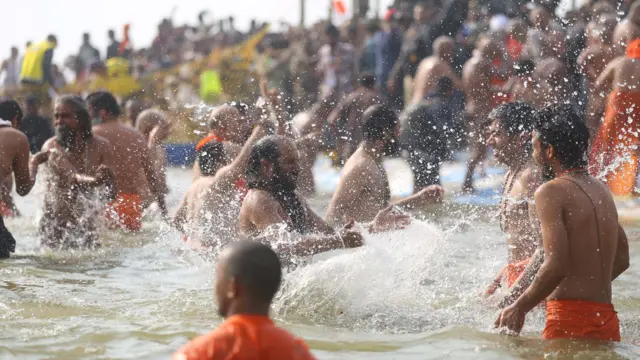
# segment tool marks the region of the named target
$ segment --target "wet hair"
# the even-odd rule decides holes
[[[0,119],[8,121],[12,121],[16,116],[18,120],[21,120],[23,116],[23,112],[18,102],[14,100],[7,100],[0,102]]]
[[[309,232],[308,223],[306,217],[306,209],[296,194],[294,188],[293,190],[278,188],[277,184],[269,184],[262,179],[260,175],[261,161],[265,160],[271,163],[277,171],[279,167],[281,152],[278,136],[267,136],[258,141],[252,148],[245,172],[245,180],[247,189],[258,189],[268,191],[279,203],[287,215],[288,219],[287,224],[291,229],[299,233],[304,234]]]
[[[281,263],[276,253],[268,246],[259,242],[249,241],[238,241],[229,246],[226,260],[225,275],[229,278],[234,278],[236,282],[242,286],[251,300],[263,303],[271,303],[280,287],[282,279],[282,270]]]
[[[387,133],[395,130],[399,120],[397,116],[393,110],[383,105],[373,105],[366,110],[363,115],[363,139],[368,140],[381,140]]]
[[[86,99],[88,105],[92,107],[96,111],[100,111],[104,110],[108,113],[113,116],[120,116],[121,112],[120,107],[117,100],[111,93],[103,91],[100,91],[89,94]]]
[[[488,117],[492,121],[498,121],[500,128],[506,131],[507,135],[510,137],[518,136],[524,134],[528,134],[533,131],[536,111],[533,106],[525,102],[512,102],[503,104],[492,110]]]
[[[201,174],[205,176],[211,176],[215,175],[220,163],[224,159],[226,154],[224,147],[222,143],[217,141],[209,141],[198,150],[197,153],[198,164]]]
[[[327,36],[335,38],[340,36],[340,32],[338,28],[334,25],[332,24],[328,24],[325,29],[325,33]]]
[[[570,106],[565,104],[551,106],[538,111],[534,126],[542,145],[546,147],[550,146],[554,148],[556,152],[558,161],[566,169],[582,167],[588,166],[587,153],[589,142],[589,132],[587,127],[577,114],[572,110]]]
[[[535,68],[535,64],[533,60],[529,59],[523,59],[516,61],[516,62],[513,67],[513,71],[514,75],[519,76],[529,75],[532,74]]]
[[[365,72],[360,75],[360,76],[358,81],[360,86],[364,87],[368,89],[373,89],[375,86],[375,82],[376,84],[375,78],[373,74],[369,72]]]
[[[278,164],[280,157],[280,147],[275,136],[268,136],[258,141],[252,148],[245,172],[245,177],[247,188],[251,189],[256,188],[260,188],[262,184],[262,180],[260,178],[260,171],[261,161],[265,160],[273,164]]]
[[[442,77],[441,77],[437,80],[435,88],[435,92],[439,94],[449,94],[452,90],[453,92],[453,81],[450,77],[444,76]]]
[[[72,107],[77,119],[80,124],[80,130],[82,134],[84,139],[89,139],[92,135],[92,125],[89,113],[84,101],[83,101],[81,97],[73,95],[62,95],[56,99],[56,103],[61,103]]]

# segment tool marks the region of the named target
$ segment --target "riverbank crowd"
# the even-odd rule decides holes
[[[178,25],[164,18],[150,47],[137,48],[129,34],[131,24],[124,25],[121,40],[110,30],[111,43],[104,53],[92,46],[90,34],[83,34],[83,46],[60,67],[54,61],[58,40],[54,34],[28,44],[22,55],[16,47],[2,64],[4,102],[0,103],[1,184],[0,211],[3,218],[21,215],[12,198],[13,186],[20,197],[29,193],[42,166],[47,187],[38,232],[44,246],[54,249],[94,248],[100,246],[100,228],[139,232],[144,212],[154,203],[160,216],[183,234],[186,246],[218,259],[216,294],[221,315],[228,319],[213,333],[194,341],[175,355],[175,359],[201,359],[237,351],[269,354],[270,358],[312,358],[305,344],[276,328],[268,317],[269,305],[281,284],[281,263],[290,267],[293,259],[341,248],[362,247],[367,233],[400,231],[411,224],[411,214],[442,203],[445,196],[439,168],[461,150],[469,154],[461,192],[474,193],[474,175],[492,157],[507,168],[499,210],[501,227],[508,237],[508,264],[489,287],[486,296],[499,296],[500,286],[507,291],[495,326],[519,334],[527,312],[542,303],[546,306],[547,322],[542,337],[620,341],[619,322],[611,301],[611,283],[629,267],[628,240],[619,223],[614,197],[637,195],[640,100],[640,1],[604,0],[587,3],[558,17],[558,2],[429,0],[400,1],[380,14],[351,19],[339,27],[326,20],[305,28],[281,24],[279,33],[253,20],[247,33],[236,30],[233,17],[213,22],[207,12],[200,13],[196,25]],[[165,201],[167,193],[165,143],[177,132],[197,142],[193,183],[172,215]],[[338,186],[323,217],[315,213],[304,198],[315,195],[312,168],[319,153],[329,154],[335,166],[343,168]],[[391,199],[388,176],[381,163],[385,157],[401,157],[411,166],[415,193],[403,199]],[[0,257],[9,258],[18,241],[0,221]],[[64,72],[73,72],[73,81],[66,79]]]

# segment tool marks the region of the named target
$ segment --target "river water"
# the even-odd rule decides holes
[[[640,229],[628,227],[632,261],[631,268],[614,283],[614,302],[621,318],[623,342],[612,347],[572,342],[547,342],[539,339],[544,320],[543,311],[535,310],[528,316],[523,336],[516,338],[497,334],[492,328],[497,312],[490,301],[479,296],[489,281],[506,262],[505,239],[494,216],[496,208],[472,209],[447,203],[428,215],[426,221],[416,221],[405,231],[366,237],[367,245],[360,249],[321,254],[286,275],[284,285],[273,307],[273,315],[279,323],[306,340],[319,359],[595,359],[631,359],[640,357],[640,325],[640,267],[635,260],[640,258]],[[39,250],[35,222],[43,195],[42,185],[38,183],[31,195],[16,199],[24,217],[5,221],[18,241],[17,254],[11,260],[0,261],[0,359],[165,359],[191,338],[209,331],[220,323],[213,297],[214,266],[184,247],[178,233],[159,221],[147,221],[140,233],[133,235],[102,231],[104,248],[98,251],[52,253]],[[189,170],[170,169],[168,178],[171,191],[167,202],[174,208],[191,182]],[[314,207],[320,211],[326,207],[327,197],[312,200]]]

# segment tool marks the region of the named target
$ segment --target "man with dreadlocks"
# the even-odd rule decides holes
[[[258,238],[271,243],[275,250],[286,256],[305,256],[343,247],[352,248],[361,246],[363,242],[361,234],[352,230],[353,222],[346,225],[340,232],[336,231],[317,215],[296,192],[297,177],[300,170],[298,152],[293,141],[283,136],[268,136],[257,142],[251,150],[245,174],[246,185],[249,190],[240,211],[239,228],[242,235],[252,238]],[[286,226],[285,232],[293,236],[292,241],[286,243],[272,236],[267,230],[277,230],[278,225]]]
[[[531,105],[521,102],[514,102],[501,105],[492,111],[489,115],[490,124],[487,144],[493,148],[493,154],[497,161],[507,166],[509,170],[504,181],[504,188],[500,204],[500,222],[502,230],[508,235],[508,265],[501,271],[486,293],[490,296],[504,282],[508,288],[512,286],[525,269],[531,256],[537,247],[539,236],[537,229],[537,225],[531,216],[533,212],[533,198],[535,191],[541,184],[541,177],[532,159],[531,133],[533,129],[535,110]]]
[[[39,231],[44,246],[55,248],[70,248],[91,247],[97,245],[97,220],[103,218],[99,214],[102,208],[95,199],[100,198],[104,204],[115,197],[114,175],[110,168],[112,161],[111,145],[106,139],[93,135],[89,113],[82,99],[74,96],[62,96],[56,100],[54,112],[56,136],[48,140],[43,147],[43,152],[49,152],[48,165],[50,172],[46,179],[47,190],[45,194],[43,216],[40,222]],[[97,192],[101,188],[106,188],[107,192]]]

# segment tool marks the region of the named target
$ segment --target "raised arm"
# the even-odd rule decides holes
[[[268,133],[266,129],[267,125],[262,123],[255,126],[249,139],[245,143],[242,148],[239,155],[234,159],[232,163],[219,170],[216,174],[214,182],[218,184],[222,187],[232,187],[239,178],[243,175],[248,163],[251,152],[254,144]]]
[[[612,84],[615,76],[615,72],[619,62],[619,58],[615,59],[608,64],[603,71],[598,77],[595,83],[595,87],[596,93],[600,92],[607,93],[611,90]]]
[[[151,192],[160,209],[163,216],[167,218],[168,213],[165,201],[165,193],[163,190],[162,182],[158,178],[155,171],[152,157],[149,148],[144,140],[140,135],[140,145],[137,150],[140,151],[141,161],[143,171],[150,187]]]

